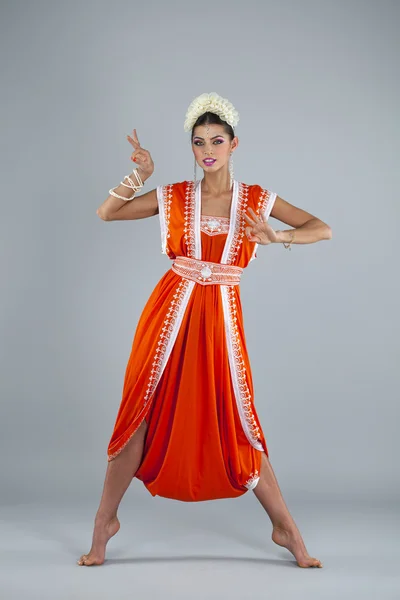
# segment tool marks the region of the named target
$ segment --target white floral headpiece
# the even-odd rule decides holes
[[[239,123],[239,114],[231,103],[227,99],[223,98],[213,91],[212,93],[204,93],[194,99],[191,103],[187,111],[184,126],[184,130],[187,132],[192,130],[194,124],[201,115],[208,111],[216,114],[234,128]]]

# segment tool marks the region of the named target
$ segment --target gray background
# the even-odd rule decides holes
[[[2,200],[1,205],[1,514],[2,518],[0,591],[3,598],[133,598],[145,592],[149,598],[292,598],[399,598],[400,587],[396,554],[399,522],[398,433],[399,283],[398,278],[399,2],[387,1],[173,2],[3,2],[0,15]],[[259,413],[279,483],[311,554],[324,561],[324,570],[298,570],[288,552],[272,544],[270,522],[251,492],[236,500],[188,504],[153,497],[135,479],[121,506],[122,530],[109,545],[108,561],[102,569],[81,569],[74,564],[81,553],[89,550],[93,519],[103,483],[107,446],[121,397],[124,372],[138,318],[149,295],[170,264],[161,249],[158,217],[137,221],[104,223],[95,210],[132,167],[126,134],[136,127],[142,145],[152,153],[156,169],[145,190],[193,177],[193,157],[182,121],[193,97],[212,90],[229,99],[240,113],[234,177],[247,183],[257,183],[321,218],[333,228],[333,240],[285,249],[280,245],[260,247],[241,284],[245,324]],[[285,228],[272,218],[274,228]]]

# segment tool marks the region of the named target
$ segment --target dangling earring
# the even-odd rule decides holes
[[[232,187],[233,183],[234,176],[233,165],[233,158],[232,153],[231,153],[229,161],[229,165],[230,181],[230,188]]]
[[[194,182],[196,185],[197,175],[197,162],[195,156],[194,158]]]

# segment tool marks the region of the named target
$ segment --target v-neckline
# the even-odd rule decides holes
[[[231,245],[233,236],[235,230],[237,214],[238,193],[239,189],[239,182],[234,179],[233,182],[229,222],[229,229],[226,237],[221,260],[222,264],[226,263],[229,252],[229,246]],[[196,250],[197,258],[202,260],[201,230],[200,232],[202,212],[201,181],[200,179],[197,183],[195,190],[195,224]]]

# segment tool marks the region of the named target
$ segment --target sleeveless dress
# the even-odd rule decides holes
[[[239,496],[258,485],[262,452],[269,453],[255,408],[252,375],[246,345],[239,285],[212,284],[203,285],[176,272],[171,268],[163,275],[150,296],[139,319],[126,369],[121,402],[108,448],[108,461],[113,460],[127,444],[144,419],[148,426],[141,463],[135,476],[142,481],[151,494],[184,501],[199,501]],[[205,216],[201,210],[201,182],[186,181],[157,187],[162,251],[173,261],[179,257],[204,267],[217,263],[226,271],[231,264],[237,273],[257,257],[257,244],[246,239],[244,215],[250,207],[258,214],[262,211],[267,220],[278,195],[257,185],[248,185],[234,180],[230,218]]]

